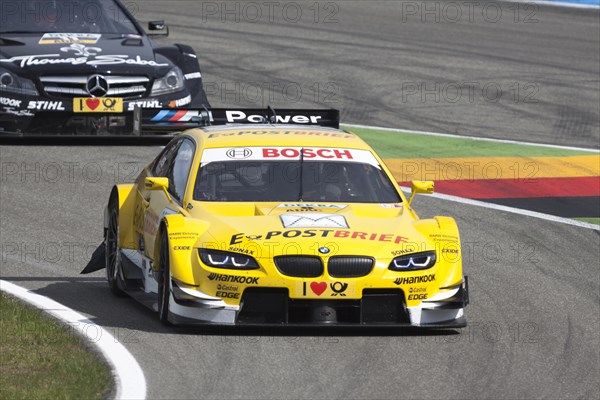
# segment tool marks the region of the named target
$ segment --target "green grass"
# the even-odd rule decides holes
[[[599,154],[590,152],[558,149],[539,146],[524,145],[466,139],[432,136],[401,132],[392,132],[372,129],[341,127],[356,134],[371,145],[382,158],[436,158],[459,157],[528,157],[561,156],[591,155]]]
[[[82,340],[74,331],[59,323],[39,310],[27,306],[1,292],[0,297],[0,398],[5,399],[102,399],[109,395],[112,387],[110,370],[100,357],[85,347]]]
[[[600,225],[600,218],[594,217],[581,217],[577,218],[572,218],[574,219],[583,222],[591,223],[592,224],[596,224]]]

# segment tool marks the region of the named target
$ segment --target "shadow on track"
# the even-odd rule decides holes
[[[137,330],[145,332],[184,335],[246,336],[253,337],[269,336],[288,337],[306,337],[310,336],[337,337],[351,337],[374,336],[385,337],[400,336],[404,337],[417,336],[452,336],[461,334],[459,330],[449,329],[430,329],[401,326],[397,327],[358,326],[354,327],[321,325],[317,326],[250,326],[184,325],[173,327],[163,326],[158,319],[158,314],[129,297],[119,298],[112,295],[103,277],[41,277],[3,277],[3,279],[14,283],[25,282],[48,282],[48,285],[32,292],[49,297],[70,308],[89,316],[92,321],[104,327]]]

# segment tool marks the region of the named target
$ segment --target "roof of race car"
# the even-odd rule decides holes
[[[264,125],[235,125],[215,126],[186,130],[185,134],[190,135],[206,148],[260,146],[301,146],[341,148],[349,148],[371,150],[371,147],[356,135],[342,130],[317,126],[304,126],[279,124],[275,125]]]

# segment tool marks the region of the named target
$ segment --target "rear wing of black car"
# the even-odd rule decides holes
[[[134,135],[140,136],[153,133],[165,133],[206,126],[234,124],[280,124],[309,125],[335,128],[339,128],[339,110],[333,109],[275,109],[269,107],[265,109],[231,109],[227,108],[197,109],[151,109],[135,108],[134,113]]]

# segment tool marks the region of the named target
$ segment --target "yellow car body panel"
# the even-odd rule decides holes
[[[119,184],[114,187],[115,192],[118,197],[119,207],[119,217],[127,223],[120,224],[119,237],[119,241],[122,247],[133,248],[136,246],[135,241],[135,237],[134,226],[128,222],[133,219],[135,212],[136,197],[135,199],[136,192],[134,189],[135,184]]]

